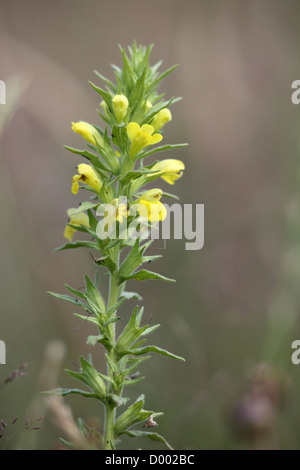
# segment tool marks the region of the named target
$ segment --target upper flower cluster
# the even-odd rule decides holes
[[[181,177],[185,166],[181,160],[173,159],[160,160],[145,166],[143,159],[160,151],[181,147],[184,144],[167,145],[160,147],[153,147],[163,140],[164,126],[173,119],[169,106],[177,100],[164,101],[163,95],[157,95],[157,89],[160,82],[174,67],[160,75],[157,70],[159,65],[149,66],[149,57],[151,48],[137,47],[135,43],[129,50],[130,58],[122,48],[123,68],[115,67],[116,86],[109,80],[96,73],[106,84],[106,91],[91,83],[92,87],[99,93],[102,99],[98,113],[106,124],[105,130],[84,121],[72,122],[72,130],[82,136],[88,144],[89,150],[79,150],[67,148],[73,152],[88,159],[88,164],[79,164],[77,168],[78,174],[73,175],[72,184],[72,193],[77,194],[81,184],[84,188],[93,192],[98,204],[117,204],[119,196],[129,196],[130,204],[138,204],[140,214],[147,218],[150,223],[161,221],[166,217],[166,209],[160,200],[163,195],[162,189],[148,190],[141,193],[141,189],[150,182],[160,177],[167,183],[173,185],[177,179]],[[124,208],[118,208],[116,219],[120,224],[124,222]],[[65,231],[69,240],[73,234],[75,229],[71,219],[72,231]],[[126,215],[130,212],[130,208],[126,208]]]

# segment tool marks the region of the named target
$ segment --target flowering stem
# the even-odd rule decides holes
[[[113,450],[114,437],[114,433],[115,415],[115,408],[110,405],[106,405],[105,410],[105,424],[104,445],[104,450]]]
[[[104,450],[113,450],[114,446],[114,435],[115,413],[115,405],[112,403],[107,403],[105,410],[105,419],[104,442]],[[108,309],[114,306],[118,302],[119,294],[118,271],[118,265],[115,271],[111,273],[110,280],[110,292],[109,296]],[[116,334],[115,327],[115,323],[111,323],[107,326],[107,330],[110,341],[113,346],[107,350],[108,357],[112,363],[116,363],[114,350],[115,338]],[[107,360],[107,368],[109,377],[113,378],[114,372]],[[119,259],[119,250],[116,246],[117,254],[116,258]]]
[[[129,49],[130,58],[122,48],[123,69],[116,68],[117,81],[116,85],[101,76],[107,85],[105,90],[91,83],[96,92],[100,94],[103,114],[99,113],[106,125],[104,129],[82,121],[72,124],[72,129],[87,141],[89,149],[80,150],[65,146],[69,151],[87,159],[89,163],[81,163],[78,167],[78,173],[72,178],[72,193],[77,194],[81,186],[93,193],[93,197],[68,211],[69,221],[64,234],[68,242],[57,250],[62,250],[83,247],[89,248],[95,264],[107,270],[110,276],[108,299],[106,303],[99,289],[97,275],[95,283],[85,274],[85,291],[75,289],[66,284],[66,288],[72,295],[49,293],[55,297],[72,303],[84,310],[84,315],[74,313],[81,319],[98,325],[98,335],[88,336],[88,344],[95,346],[98,342],[105,347],[107,368],[106,375],[97,371],[92,362],[92,354],[87,359],[80,357],[80,371],[66,370],[70,376],[81,381],[87,389],[57,389],[63,396],[74,394],[96,398],[104,404],[105,418],[102,447],[106,450],[115,450],[115,443],[123,434],[132,437],[143,435],[170,447],[164,438],[151,430],[132,429],[133,425],[138,425],[147,420],[147,429],[154,426],[151,416],[159,414],[144,408],[144,393],[124,411],[116,412],[117,407],[121,407],[130,399],[122,394],[124,387],[131,386],[143,380],[136,368],[153,353],[182,360],[182,358],[154,345],[145,346],[146,336],[157,328],[160,324],[150,326],[142,322],[143,308],[136,305],[129,319],[119,322],[123,325],[120,335],[116,336],[116,322],[122,319],[117,314],[117,310],[126,299],[141,299],[137,293],[125,291],[126,281],[156,279],[172,282],[173,280],[141,266],[161,256],[144,256],[152,240],[144,242],[149,230],[167,217],[167,211],[160,199],[164,193],[159,187],[140,192],[140,190],[149,183],[159,178],[172,185],[182,174],[185,165],[180,160],[166,159],[144,166],[143,159],[147,156],[184,145],[180,144],[151,148],[163,139],[161,129],[172,117],[171,112],[167,109],[174,100],[164,101],[157,91],[159,83],[174,67],[161,74],[157,73],[157,66],[152,68],[149,63],[150,45],[147,49],[134,43]],[[92,239],[72,241],[76,231],[87,233]],[[95,258],[93,251],[99,251],[99,258]],[[104,216],[98,222],[98,215]]]
[[[113,450],[114,448],[114,436],[115,414],[115,405],[113,404],[107,403],[105,407],[105,417],[104,421],[105,425],[104,434],[104,450]]]

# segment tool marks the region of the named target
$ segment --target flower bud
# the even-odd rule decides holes
[[[113,106],[116,118],[118,123],[122,121],[126,114],[128,109],[129,103],[127,97],[124,95],[115,95],[112,101]]]
[[[168,122],[172,120],[172,116],[170,110],[166,108],[163,109],[157,113],[151,123],[151,124],[153,127],[155,132],[159,130]]]
[[[72,122],[72,130],[76,133],[80,134],[82,137],[90,143],[94,145],[97,143],[102,146],[104,145],[104,142],[102,137],[94,126],[88,123],[83,121],[78,121],[80,122]]]

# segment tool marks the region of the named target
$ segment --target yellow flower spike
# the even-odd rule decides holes
[[[138,123],[134,122],[130,122],[127,126],[127,133],[130,140],[131,141],[130,154],[131,157],[135,157],[141,150],[147,146],[156,144],[156,143],[160,142],[163,138],[161,134],[153,134],[154,130],[153,126],[149,125],[150,124],[145,124],[140,127]]]
[[[128,109],[129,103],[127,97],[124,95],[118,94],[120,95],[115,95],[113,99],[112,98],[112,103],[117,121],[119,123],[122,121],[126,114]]]
[[[80,134],[85,140],[94,145],[96,144],[96,140],[100,146],[104,146],[104,140],[95,127],[88,123],[83,121],[78,121],[80,122],[72,122],[72,130],[76,133]]]
[[[68,214],[70,219],[68,223],[72,225],[79,226],[83,225],[84,226],[89,228],[90,227],[89,222],[89,218],[87,214],[83,212],[81,212],[77,214],[70,215],[69,212],[73,211],[75,209],[69,209]],[[74,233],[76,232],[76,229],[67,225],[64,232],[64,237],[70,241],[72,241]]]
[[[100,179],[96,173],[90,165],[86,164],[80,164],[78,167],[78,175],[74,175],[72,181],[72,193],[77,195],[79,187],[79,182],[81,182],[86,184],[93,188],[98,192],[99,192],[102,186],[102,181],[101,183]]]
[[[169,109],[165,108],[164,108],[157,113],[151,122],[152,127],[153,125],[154,131],[158,131],[159,130],[167,123],[172,120],[172,115]]]
[[[160,173],[163,173],[161,177],[165,181],[170,184],[174,184],[176,180],[180,178],[182,175],[183,171],[185,168],[185,166],[183,162],[179,160],[171,159],[168,159],[157,162],[151,169],[152,171],[159,170]]]

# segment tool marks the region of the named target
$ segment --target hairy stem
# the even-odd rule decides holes
[[[104,450],[113,450],[114,446],[114,435],[115,413],[115,405],[113,404],[107,403],[105,410],[105,419],[104,442]],[[110,281],[110,292],[109,297],[108,308],[113,307],[118,301],[119,295],[118,266],[116,271],[111,274]],[[108,335],[112,344],[115,345],[115,338],[116,334],[115,329],[115,323],[110,323],[107,327],[108,331]],[[108,350],[107,353],[111,361],[114,363],[116,362],[115,357],[114,350],[114,346]],[[109,364],[107,364],[108,374],[111,377],[113,377],[114,372]],[[118,259],[119,254],[118,252],[117,257]]]

